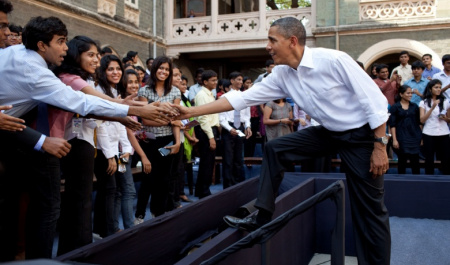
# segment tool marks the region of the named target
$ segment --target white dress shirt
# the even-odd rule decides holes
[[[118,122],[107,121],[103,121],[97,128],[97,149],[102,151],[107,159],[111,158],[119,154],[119,144],[120,144],[122,153],[132,153],[132,147],[128,139],[126,130],[125,126]],[[117,97],[117,89],[111,88],[114,97]],[[95,89],[100,92],[104,93],[100,86],[96,86]]]
[[[406,66],[400,65],[393,69],[391,75],[391,77],[396,70],[399,76],[400,75],[402,77],[401,84],[402,86],[408,79],[409,81],[412,77],[413,79],[412,69],[411,65],[407,64]]]
[[[449,107],[450,109],[450,104],[448,100],[445,100],[443,104],[443,109],[440,113],[438,105],[436,106],[432,112],[427,120],[425,121],[422,133],[426,135],[433,136],[439,136],[446,135],[450,134],[450,131],[447,122],[438,118],[439,114],[443,114],[445,115],[448,109]],[[432,108],[423,100],[419,103],[419,107],[425,110],[425,113],[429,111]]]
[[[303,57],[297,69],[284,65],[276,66],[269,75],[260,82],[255,84],[249,89],[241,93],[237,92],[228,93],[224,95],[235,109],[243,109],[249,106],[260,104],[275,99],[291,97],[297,105],[328,130],[333,131],[344,131],[361,127],[368,123],[373,130],[388,121],[387,100],[373,81],[350,56],[343,52],[321,48],[312,49],[305,46]]]
[[[6,49],[0,50],[0,74],[2,81],[0,92],[0,105],[14,105],[12,109],[5,111],[6,114],[16,117],[19,117],[25,114],[42,102],[58,107],[71,112],[77,113],[84,116],[91,113],[100,116],[126,116],[128,112],[129,106],[118,104],[95,97],[96,96],[87,95],[80,91],[74,91],[71,87],[66,85],[49,70],[45,61],[37,52],[27,49],[22,45],[15,45]]]
[[[234,122],[235,111],[231,109],[231,111],[219,113],[219,118],[220,126],[221,126],[230,132],[233,128],[229,123],[233,124]],[[250,116],[251,118],[250,108],[246,106],[243,106],[243,108],[235,108],[236,110],[240,110],[240,122],[244,124],[245,129],[246,128],[250,127]],[[237,94],[239,95],[243,93],[243,92],[232,89],[231,90],[222,96],[222,97],[231,93],[233,94]],[[228,97],[226,98],[230,100],[230,104],[231,102],[232,101]],[[233,107],[235,106],[232,103]],[[267,102],[266,100],[264,103]],[[252,104],[255,105],[257,104]]]

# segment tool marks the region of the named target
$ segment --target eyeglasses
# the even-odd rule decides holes
[[[10,34],[12,35],[8,35],[8,38],[11,39],[18,39],[21,37],[18,35],[14,35]]]

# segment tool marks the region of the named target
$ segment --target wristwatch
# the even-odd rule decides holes
[[[382,144],[387,145],[391,136],[391,134],[386,134],[386,135],[380,138],[376,138],[375,141],[377,142],[384,143]]]

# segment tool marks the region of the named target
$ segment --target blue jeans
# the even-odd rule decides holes
[[[117,232],[119,229],[119,221],[120,215],[122,215],[124,228],[126,229],[132,227],[134,218],[133,204],[136,193],[132,174],[131,169],[131,164],[132,156],[126,165],[126,172],[122,173],[120,172],[116,172],[116,182],[115,205],[115,214],[114,227]]]

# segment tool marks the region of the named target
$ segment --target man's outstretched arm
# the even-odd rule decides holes
[[[180,113],[180,115],[176,118],[181,120],[186,119],[192,117],[196,117],[209,114],[225,112],[228,111],[233,110],[233,108],[229,101],[225,97],[221,97],[221,98],[213,102],[204,105],[192,107],[185,107],[180,105],[176,105],[172,104],[172,107],[177,108]]]

